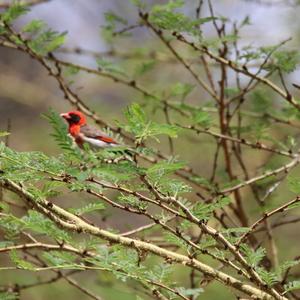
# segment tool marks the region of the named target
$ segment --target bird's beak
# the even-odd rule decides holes
[[[66,120],[70,118],[69,114],[67,113],[61,113],[60,116],[65,119],[66,119]]]

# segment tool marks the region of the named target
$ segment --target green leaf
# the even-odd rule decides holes
[[[284,72],[288,73],[293,72],[296,68],[299,62],[300,55],[298,51],[296,50],[292,50],[290,51],[276,51],[273,56],[274,56],[275,62],[275,66],[279,68]]]
[[[191,22],[187,17],[180,13],[171,12],[160,10],[156,7],[156,9],[152,11],[151,15],[150,16],[150,22],[162,29],[183,32],[192,32],[196,34],[196,29],[195,27],[200,23],[193,21],[195,22]]]
[[[184,83],[179,82],[172,86],[170,92],[172,96],[180,96],[182,101],[192,92],[195,87],[195,85]]]
[[[243,244],[240,246],[242,251],[245,255],[247,262],[253,267],[257,267],[258,265],[265,256],[266,252],[266,251],[264,248],[260,247],[254,251],[254,250],[250,248],[245,244]]]
[[[80,69],[78,67],[74,66],[67,66],[66,68],[65,66],[64,73],[67,76],[72,76],[77,75],[80,71]]]
[[[200,110],[196,110],[193,114],[193,120],[196,124],[202,126],[200,127],[209,128],[211,126],[212,120],[211,115],[207,112]]]
[[[58,144],[68,155],[69,160],[74,159],[81,161],[82,161],[82,156],[78,148],[73,146],[73,142],[71,138],[69,137],[67,133],[68,131],[67,126],[63,120],[54,110],[50,109],[48,113],[43,115],[42,116],[49,121],[53,128],[54,133],[53,131],[52,135],[58,143]]]
[[[7,247],[12,246],[15,244],[11,241],[1,241],[0,244],[0,248],[4,248]]]
[[[239,35],[233,34],[228,34],[230,35],[226,35],[222,37],[221,37],[220,41],[228,43],[233,43],[237,41],[239,37],[237,36]]]
[[[144,9],[146,5],[141,1],[143,0],[130,0],[131,3],[135,6],[142,10]]]
[[[105,12],[105,20],[110,23],[119,23],[123,25],[127,25],[128,21],[126,19],[112,11],[107,11],[109,12]]]
[[[43,56],[50,52],[52,52],[61,46],[65,41],[67,32],[60,33],[52,30],[48,29],[38,34],[37,35],[36,37],[31,39],[28,43],[28,44],[32,51],[33,51],[37,54]]]
[[[294,203],[289,205],[287,208],[287,210],[292,209],[294,209],[300,207],[300,201],[298,201]]]
[[[251,103],[254,111],[258,112],[263,113],[268,111],[272,103],[269,96],[266,92],[265,90],[255,90],[251,95]]]
[[[300,177],[290,176],[288,176],[288,186],[290,191],[296,194],[300,194]]]
[[[42,173],[45,171],[57,174],[61,174],[64,168],[64,163],[61,159],[55,158],[50,158],[40,152],[18,152],[6,147],[4,143],[0,143],[1,155],[0,159],[1,163],[1,167],[4,172],[0,176],[0,177],[12,180],[18,182],[22,182],[31,181],[31,183],[42,180],[46,176]],[[37,198],[43,198],[47,193],[47,186],[44,184],[44,189],[40,189],[40,191],[37,191]],[[52,190],[54,193],[54,186],[58,188],[58,184],[51,183],[53,184],[49,185],[48,186],[49,193]],[[32,185],[33,193],[35,191]]]
[[[166,233],[164,236],[164,240],[175,245],[176,245],[181,248],[189,250],[190,249],[190,245],[181,238],[178,237],[173,234],[169,233]],[[184,235],[184,236],[187,240],[191,240],[190,239],[188,236]]]
[[[193,299],[196,299],[200,294],[204,292],[205,291],[201,288],[192,288],[194,289],[188,288],[188,289],[183,287],[179,287],[175,289],[181,294],[187,297],[192,296],[193,296]]]
[[[176,198],[178,195],[186,193],[190,193],[192,190],[191,186],[190,186],[179,180],[175,179],[168,179],[166,178],[160,182],[159,182],[158,186],[160,191],[161,190],[164,193],[174,197]]]
[[[101,28],[103,38],[108,42],[112,42],[115,37],[114,32],[116,31],[117,27],[119,24],[123,25],[127,25],[127,20],[122,17],[114,12],[113,11],[109,11],[105,13],[105,18],[106,24],[103,26]]]
[[[75,263],[76,257],[74,254],[66,252],[54,251],[48,251],[50,252],[45,252],[43,253],[43,257],[50,265],[54,266],[71,265]]]
[[[209,220],[215,210],[218,209],[222,208],[228,205],[231,201],[232,200],[228,197],[219,197],[216,202],[212,203],[209,203],[199,202],[195,205],[193,209],[193,213],[198,219],[203,220]]]
[[[136,66],[136,67],[134,71],[134,76],[138,76],[137,77],[141,76],[150,71],[153,69],[156,63],[156,61],[154,60],[148,60],[150,61],[145,61]]]
[[[147,271],[146,272],[148,278],[154,281],[163,283],[167,283],[170,277],[170,276],[173,272],[172,266],[171,266],[167,264],[162,263],[158,264],[155,264],[153,268],[151,270]]]
[[[13,217],[15,216],[8,214],[10,215],[2,216],[0,219],[0,227],[5,233],[5,237],[9,240],[11,240],[15,239],[18,234],[20,234],[24,224],[19,218]]]
[[[294,281],[293,281],[286,284],[284,286],[286,292],[300,289],[300,281],[298,280]]]
[[[200,18],[197,20],[197,24],[199,24],[199,25],[207,23],[218,19],[217,17],[202,17],[204,18]],[[226,39],[226,36],[225,37]]]
[[[183,14],[174,10],[183,6],[184,1],[179,1],[170,1],[166,4],[153,6],[149,18],[150,22],[156,26],[162,29],[190,33],[194,35],[199,35],[200,33],[198,26],[207,22],[211,21],[216,18],[209,17],[193,20]]]
[[[168,175],[172,174],[178,170],[182,169],[185,165],[185,163],[172,160],[162,161],[150,167],[146,172],[147,176],[152,184],[154,186],[163,193],[171,196],[176,197],[180,194],[189,192],[191,191],[191,187],[183,182],[179,180],[175,179],[171,179]]]
[[[10,135],[10,133],[9,132],[1,131],[0,132],[0,137],[4,137]]]
[[[188,178],[196,183],[201,185],[211,190],[214,190],[215,188],[214,186],[207,178],[199,176],[190,176],[192,177]]]
[[[19,294],[15,292],[0,292],[0,300],[16,300],[20,299],[19,296]]]
[[[72,182],[69,184],[68,185],[69,190],[73,192],[81,192],[86,190],[86,184],[82,182],[80,182],[74,181],[76,182]]]
[[[118,197],[118,200],[123,204],[128,205],[132,207],[142,209],[146,209],[148,205],[147,204],[147,203],[140,201],[140,199],[132,195],[122,195]]]
[[[12,261],[18,268],[28,270],[34,270],[35,268],[31,263],[22,259],[18,254],[16,250],[13,250],[9,252],[10,259],[12,260]]]
[[[232,200],[231,199],[231,198],[226,196],[222,196],[221,198],[220,196],[214,204],[213,203],[214,209],[218,209],[223,208],[230,204]]]
[[[287,270],[291,268],[300,264],[300,260],[298,259],[296,260],[289,260],[284,262],[280,265],[278,267],[276,270],[276,274],[277,273],[279,278],[281,278],[284,273]]]
[[[251,21],[250,16],[247,15],[243,20],[244,21],[242,21],[240,26],[243,27],[244,26],[251,25]]]
[[[148,128],[148,132],[144,132],[147,136],[166,135],[173,138],[176,138],[179,130],[180,130],[177,126],[173,125],[165,124],[160,124],[152,122]]]
[[[266,123],[267,120],[261,119],[259,121],[254,123],[250,125],[250,129],[249,127],[252,136],[257,140],[268,139],[270,136],[269,130],[270,126],[269,123]]]
[[[273,272],[269,272],[267,271],[263,268],[256,268],[256,270],[259,275],[268,286],[272,286],[273,285],[277,282],[279,281],[278,275],[277,274]]]
[[[99,57],[96,61],[99,69],[101,70],[112,74],[121,75],[125,77],[127,77],[127,72],[119,66],[112,62],[106,59],[100,58]]]
[[[248,227],[232,227],[234,228],[230,228],[223,230],[222,229],[222,233],[226,234],[230,234],[235,233],[237,234],[249,232],[250,228]]]
[[[65,39],[66,39],[67,32],[60,33],[56,32],[53,32],[53,37],[49,39],[49,40],[47,44],[44,48],[44,52],[47,53],[52,52],[58,48],[65,43]]]
[[[83,207],[77,208],[73,208],[69,209],[69,211],[76,215],[80,215],[78,216],[85,214],[97,211],[97,210],[101,210],[105,209],[105,205],[103,203],[99,202],[95,203],[90,203]]]
[[[5,34],[7,31],[7,29],[5,27],[0,24],[0,36]]]
[[[239,94],[240,90],[238,88],[234,87],[228,87],[226,88],[225,89],[225,93],[227,97],[233,97]]]
[[[51,181],[49,182],[45,182],[40,191],[43,196],[43,198],[48,198],[55,197],[61,194],[63,192],[57,190],[65,186],[65,183],[63,182],[55,181]]]
[[[203,220],[209,220],[212,214],[213,210],[212,205],[203,203],[204,202],[198,202],[193,209],[193,213],[198,219]]]
[[[27,13],[29,10],[27,7],[15,1],[14,1],[12,5],[9,6],[9,7],[4,13],[0,14],[0,20],[7,23],[10,23],[17,19],[19,17]]]
[[[154,12],[155,10],[159,10],[157,11],[163,10],[169,12],[173,11],[175,9],[183,7],[184,3],[184,0],[169,0],[168,3],[161,5],[157,5],[153,7]]]
[[[167,161],[162,161],[155,164],[146,170],[147,175],[161,176],[160,177],[165,175],[168,174],[174,173],[174,172],[183,168],[184,168],[185,164],[184,162],[181,162],[169,160]]]
[[[200,35],[201,31],[200,33],[198,26],[207,22],[211,21],[216,18],[209,17],[205,18],[201,18],[194,20],[175,10],[176,9],[183,6],[184,1],[170,1],[166,4],[162,5],[154,5],[150,13],[149,18],[150,22],[156,26],[162,29],[175,31],[182,32],[186,32],[195,35]]]
[[[126,130],[132,133],[136,136],[137,140],[139,143],[149,137],[154,137],[162,134],[167,135],[171,137],[176,137],[179,129],[177,126],[166,124],[160,124],[147,120],[146,115],[139,104],[134,103],[129,106],[125,112],[125,116],[128,122],[128,125],[123,126]]]
[[[30,33],[32,34],[36,34],[46,27],[46,23],[44,21],[40,20],[33,20],[27,24],[22,28],[22,32]]]
[[[103,164],[98,166],[100,167],[96,167],[92,169],[92,174],[102,179],[107,180],[107,181],[116,183],[119,182],[126,182],[138,176],[140,170],[129,161],[124,161],[117,164]]]
[[[24,228],[32,230],[34,232],[38,233],[43,234],[46,236],[51,237],[56,240],[65,241],[70,241],[70,237],[68,233],[67,232],[63,230],[58,228],[55,223],[45,217],[41,214],[35,211],[30,210],[27,216],[24,216],[21,220],[25,223]]]
[[[130,125],[134,128],[134,125],[141,126],[145,126],[146,122],[146,115],[144,111],[142,109],[140,105],[136,103],[132,103],[127,109],[125,112],[125,115]]]

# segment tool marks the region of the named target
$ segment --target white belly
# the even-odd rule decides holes
[[[90,138],[89,138],[85,136],[81,136],[82,140],[87,143],[92,147],[99,148],[111,147],[118,146],[118,144],[110,143],[105,142],[98,139]]]

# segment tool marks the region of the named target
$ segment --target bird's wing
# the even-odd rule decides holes
[[[110,137],[106,134],[100,130],[90,126],[86,125],[85,125],[80,128],[80,133],[89,139],[96,139],[106,143],[113,144],[118,144],[114,139]]]

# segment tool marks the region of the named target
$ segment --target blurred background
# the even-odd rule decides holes
[[[141,52],[148,48],[158,52],[153,70],[140,78],[139,82],[151,90],[160,89],[178,82],[194,84],[190,74],[173,60],[170,54],[154,35],[144,28],[134,29],[130,37],[117,39],[113,45],[108,44],[101,34],[101,26],[105,25],[105,12],[113,11],[127,19],[129,24],[135,24],[138,20],[137,10],[129,0],[50,0],[31,7],[31,11],[16,22],[15,27],[19,28],[33,19],[42,19],[54,30],[68,32],[67,40],[62,49],[56,52],[57,57],[62,59],[91,67],[97,67],[94,56],[82,53],[66,53],[68,49],[80,48],[98,53],[102,57],[119,63],[132,72],[139,64],[138,58],[126,58],[126,54]],[[73,108],[64,98],[55,80],[49,76],[42,66],[27,55],[16,50],[0,47],[0,130],[6,130],[9,126],[9,146],[19,151],[42,151],[49,155],[59,154],[60,150],[50,135],[51,127],[41,115],[45,113],[51,108],[59,113],[68,111]],[[213,2],[216,16],[221,15],[238,22],[249,16],[251,25],[243,28],[240,33],[242,46],[250,44],[254,47],[273,45],[292,37],[292,41],[288,45],[288,49],[299,49],[300,6],[295,5],[296,1],[218,0]],[[115,83],[111,80],[80,72],[71,78],[73,88],[87,104],[112,126],[116,120],[123,120],[123,111],[129,103],[142,100],[141,95],[128,87]],[[52,286],[48,286],[25,290],[22,299],[87,299],[87,297],[60,280]],[[119,283],[112,287],[112,277],[107,274],[99,274],[98,279],[91,275],[89,283],[85,278],[84,283],[100,292],[104,299],[137,299],[124,284]],[[184,139],[175,140],[175,144],[181,159],[186,160],[201,174],[205,175],[207,164],[212,162],[213,156],[199,155],[199,150],[187,151]],[[143,222],[137,217],[127,216],[113,210],[107,212],[107,225],[122,230]],[[231,295],[216,283],[209,286],[207,290],[199,299],[230,299]],[[199,88],[195,88],[189,96],[191,103],[205,104],[210,98]],[[187,15],[194,16],[199,1],[187,0],[184,10]],[[212,148],[212,141],[204,138],[201,143],[201,153],[210,153]],[[288,75],[288,87],[293,82],[300,84],[298,71]],[[289,232],[282,244],[299,239],[296,232]],[[0,282],[13,280],[16,273],[7,272],[4,279],[0,273]],[[34,279],[26,277],[28,273],[24,271],[18,271],[20,282]],[[211,26],[205,25],[203,29],[206,36],[215,36]],[[197,142],[196,137],[188,134],[184,137],[190,142]],[[201,16],[209,16],[208,7],[204,4]],[[155,1],[145,0],[148,5],[165,3],[168,1]],[[108,54],[112,49],[124,55],[115,57]],[[169,148],[166,142],[158,146],[165,151]],[[276,136],[284,135],[285,131],[277,128]],[[162,119],[162,115],[153,113],[153,118]],[[181,281],[188,274],[178,274]],[[10,1],[0,0],[0,6]],[[70,204],[67,199],[64,205]],[[263,161],[263,156],[257,162]]]

